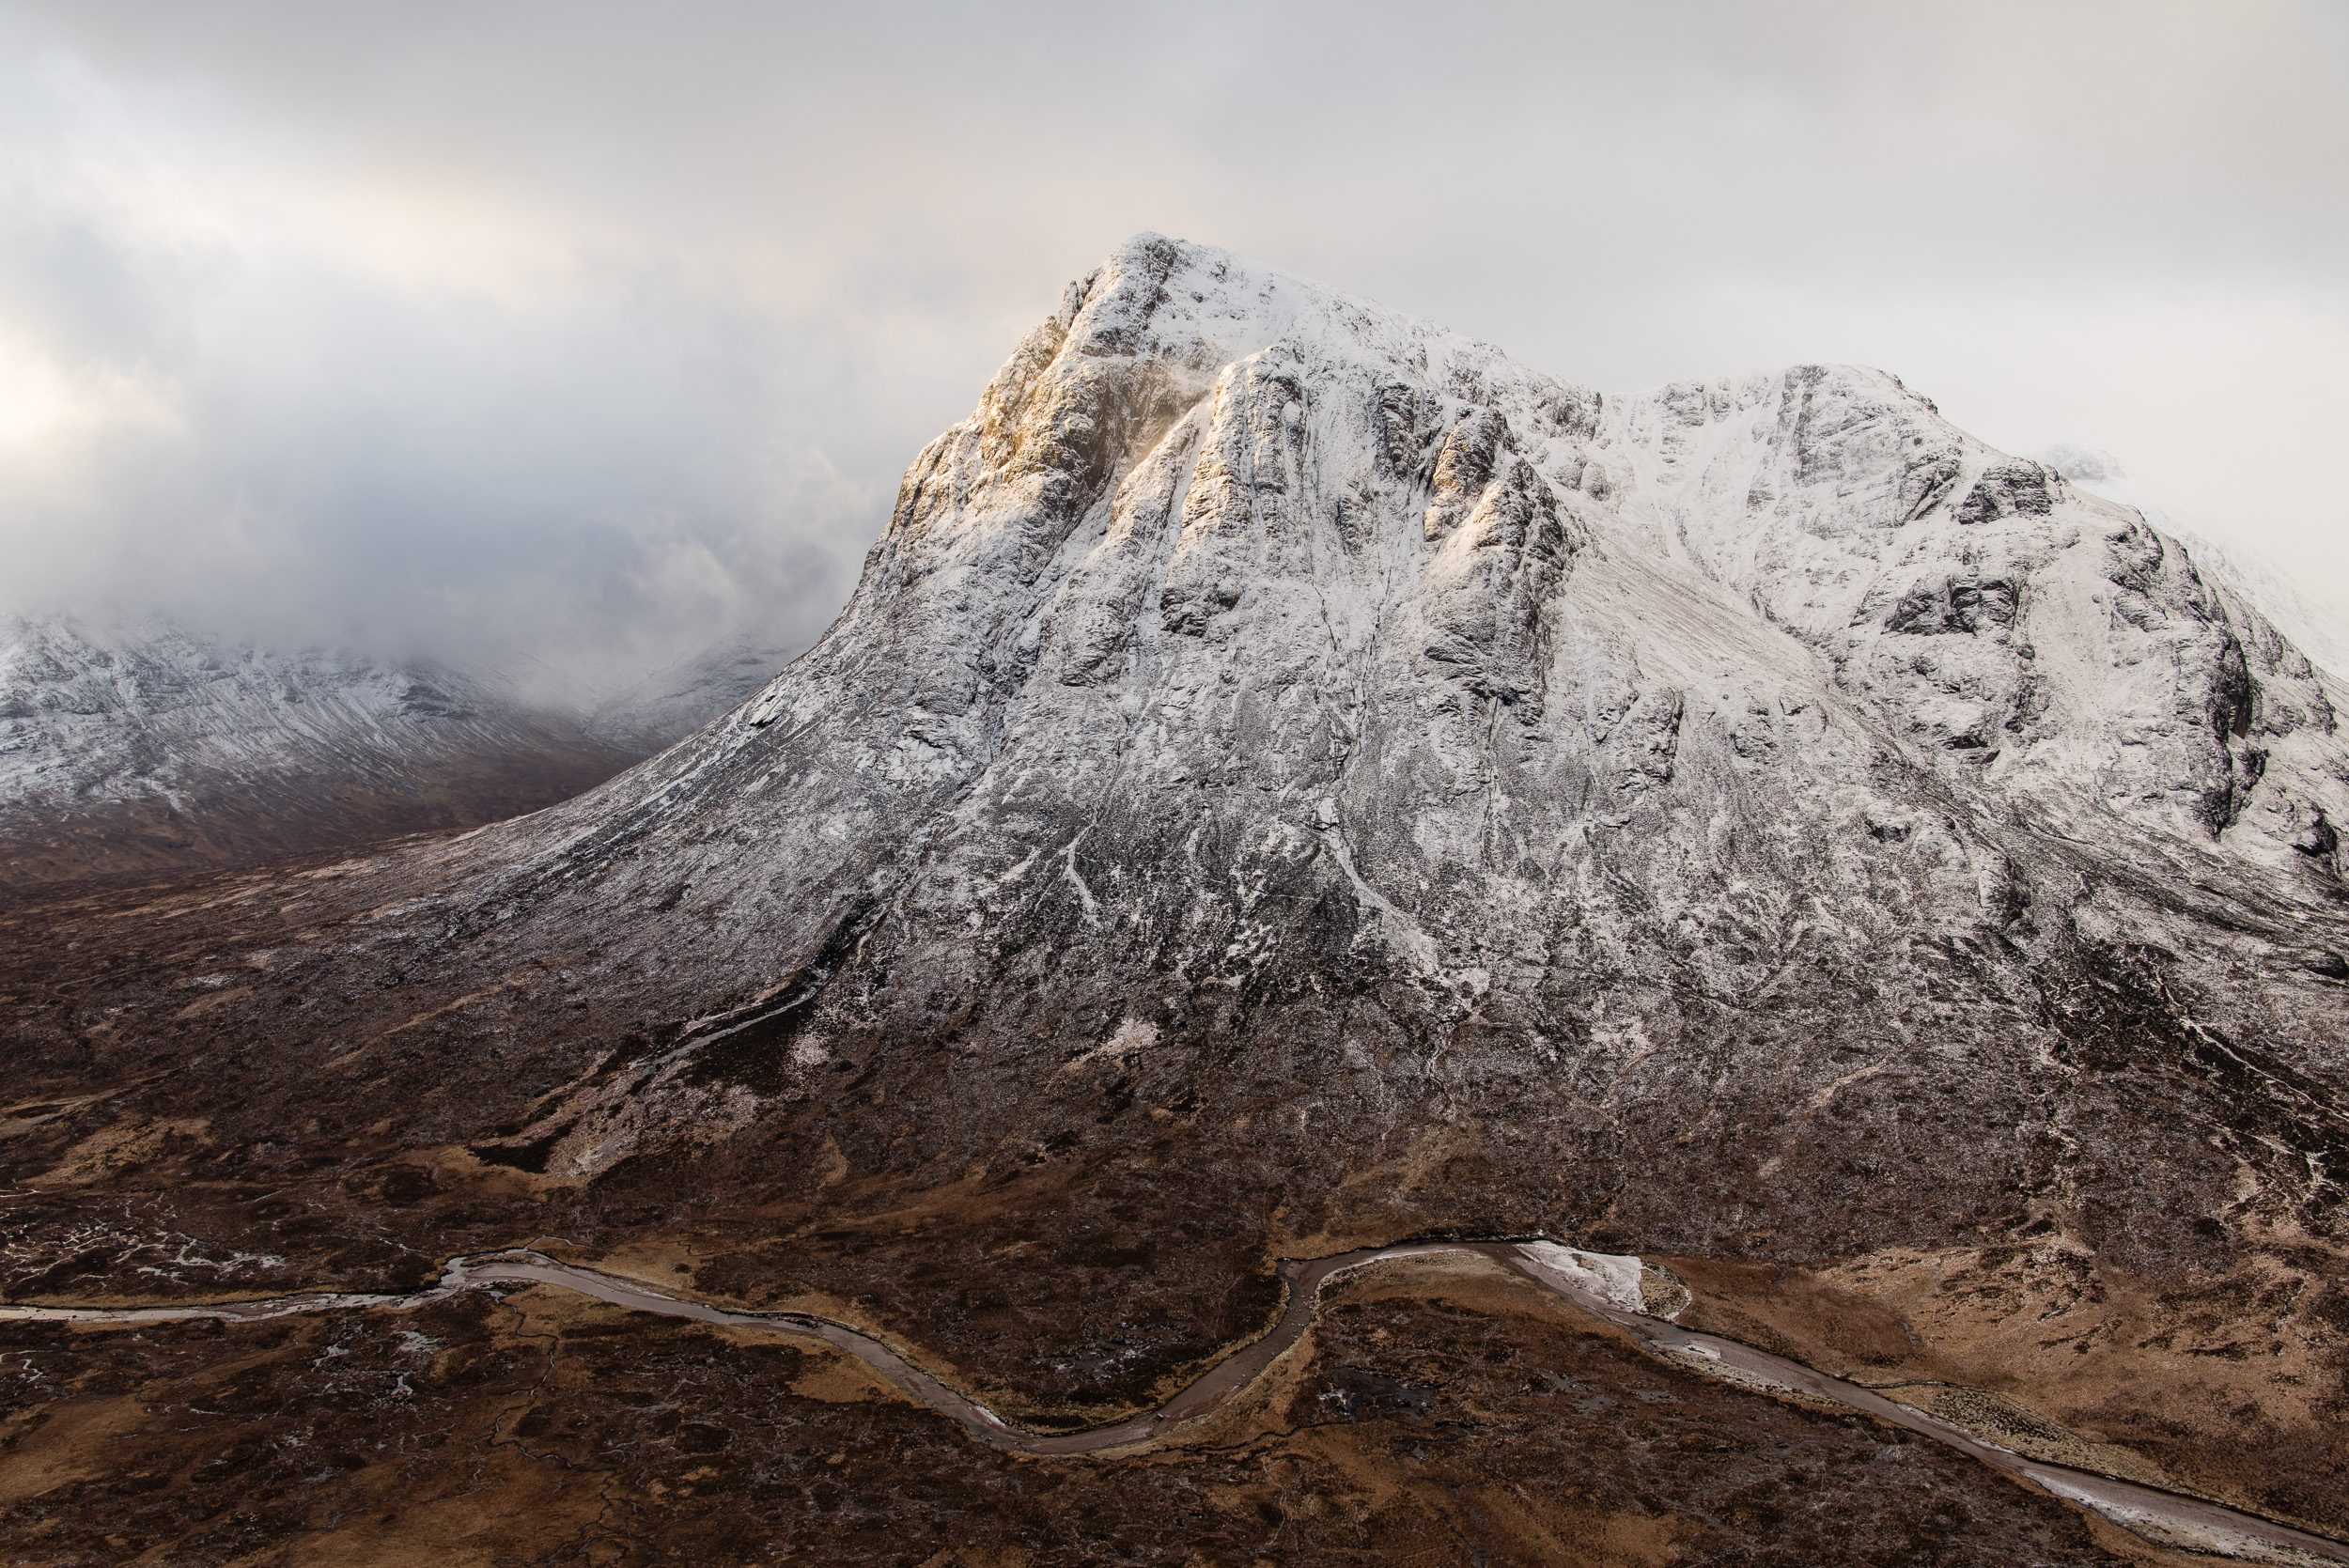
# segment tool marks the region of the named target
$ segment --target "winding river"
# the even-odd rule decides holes
[[[1714,1372],[1751,1387],[1793,1391],[1924,1435],[2161,1545],[2295,1568],[2349,1563],[2349,1545],[2191,1497],[2026,1457],[1869,1389],[1735,1341],[1686,1329],[1636,1310],[1637,1259],[1579,1252],[1545,1242],[1458,1241],[1387,1246],[1278,1265],[1288,1292],[1285,1311],[1272,1329],[1231,1353],[1158,1408],[1117,1422],[1070,1433],[1034,1433],[1014,1425],[910,1363],[882,1342],[849,1327],[811,1314],[733,1311],[656,1291],[646,1285],[522,1250],[452,1258],[436,1286],[406,1295],[310,1294],[233,1302],[114,1309],[0,1304],[0,1320],[120,1324],[195,1318],[255,1321],[294,1313],[362,1308],[410,1308],[469,1290],[551,1284],[624,1308],[708,1323],[747,1326],[821,1341],[865,1362],[905,1393],[960,1422],[975,1440],[995,1448],[1041,1456],[1082,1456],[1162,1440],[1215,1412],[1253,1382],[1301,1338],[1315,1318],[1321,1284],[1342,1272],[1392,1259],[1452,1253],[1481,1254],[1629,1333],[1650,1353],[1684,1367]]]

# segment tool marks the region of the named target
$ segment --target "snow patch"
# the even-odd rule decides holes
[[[1644,1312],[1641,1284],[1641,1264],[1637,1256],[1594,1253],[1545,1241],[1523,1244],[1518,1250],[1530,1261],[1555,1275],[1579,1293],[1595,1297],[1606,1306],[1635,1313]]]
[[[1118,1063],[1137,1052],[1152,1048],[1159,1041],[1159,1028],[1148,1019],[1125,1017],[1107,1040],[1064,1063],[1060,1071],[1069,1072],[1088,1063],[1099,1062]]]

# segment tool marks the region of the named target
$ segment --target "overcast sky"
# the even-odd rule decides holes
[[[2109,450],[2185,522],[2277,559],[2316,593],[2349,598],[2349,507],[2338,474],[2349,416],[2349,7],[2342,0],[1965,4],[910,6],[0,2],[0,600],[159,606],[240,631],[449,652],[655,660],[744,619],[803,642],[836,612],[918,446],[964,412],[1017,337],[1124,236],[1145,227],[1215,243],[1483,336],[1540,368],[1609,390],[1825,359],[1883,365],[2009,451],[2075,442]]]

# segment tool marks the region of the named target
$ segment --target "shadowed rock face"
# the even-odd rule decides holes
[[[1135,1399],[1265,1312],[1264,1259],[1437,1231],[1554,1234],[1610,1250],[1821,1264],[2015,1250],[2017,1279],[1966,1296],[1976,1327],[2031,1299],[2084,1323],[2072,1384],[2083,1408],[2128,1382],[2123,1327],[2098,1302],[2233,1301],[2174,1319],[2163,1349],[2238,1411],[2197,1431],[2212,1453],[2301,1443],[2291,1475],[2212,1471],[2227,1495],[2316,1518],[2337,1467],[2344,1329],[2335,1156],[2343,1129],[2348,761],[2324,676],[2141,519],[1968,439],[1887,375],[1828,366],[1609,398],[1531,372],[1492,349],[1198,246],[1143,236],[1080,285],[912,469],[842,619],[759,697],[649,765],[550,813],[303,884],[235,889],[92,929],[90,952],[27,966],[16,1071],[26,1096],[203,1065],[105,1102],[124,1130],[45,1122],[8,1144],[17,1175],[47,1184],[38,1289],[78,1288],[70,1239],[101,1194],[178,1179],[170,1212],[259,1283],[316,1277],[334,1249],[256,1210],[265,1187],[366,1216],[373,1252],[337,1237],[352,1277],[546,1230],[600,1248],[661,1229],[703,1236],[697,1281],[745,1298],[850,1296],[1022,1409],[1083,1413]],[[104,952],[120,1014],[94,1034],[73,986]],[[2292,1382],[2234,1369],[2252,1321]],[[228,999],[197,1010],[180,982],[216,970]]]

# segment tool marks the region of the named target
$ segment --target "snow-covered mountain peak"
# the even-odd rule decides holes
[[[1486,705],[1537,731],[1558,696],[1595,716],[1628,689],[1678,714],[1692,670],[1738,671],[1713,694],[1722,715],[1844,706],[1928,772],[2030,800],[2043,814],[2141,819],[2203,841],[2248,824],[2243,846],[2281,863],[2345,809],[2310,746],[2329,746],[2333,707],[2317,675],[2246,602],[2217,598],[2182,553],[2136,516],[1962,433],[1890,374],[1824,365],[1607,397],[1517,364],[1496,349],[1202,246],[1143,235],[1077,286],[999,371],[972,417],[930,443],[910,470],[855,600],[805,666],[773,684],[721,747],[817,721],[874,667],[900,673],[910,717],[890,766],[962,779],[1017,738],[1003,726],[1056,691],[1047,729],[1071,737],[1156,713],[1144,732],[1183,777],[1225,741],[1180,730],[1221,711],[1316,691],[1318,741],[1269,708],[1245,721],[1257,766],[1316,744],[1351,755],[1368,704],[1404,702],[1459,719]],[[1661,644],[1630,606],[1650,601],[1686,629]],[[1301,761],[1276,787],[1305,789]]]
[[[1316,432],[1338,431],[1341,412],[1316,393],[1370,391],[1371,407],[1344,406],[1349,438],[1364,421],[1390,462],[1457,425],[1474,408],[1490,411],[1469,435],[1480,472],[1503,429],[1541,442],[1562,430],[1587,432],[1596,397],[1517,365],[1494,348],[1209,248],[1146,234],[1128,241],[1098,271],[1070,287],[1060,310],[1030,333],[990,383],[972,417],[930,444],[910,473],[882,548],[923,541],[941,501],[938,472],[988,486],[984,506],[957,518],[981,530],[973,548],[1028,552],[1054,545],[1107,479],[1159,446],[1171,431],[1218,418],[1218,405],[1245,406],[1295,437],[1308,407],[1317,413]],[[1023,524],[1015,538],[999,534],[1017,515]]]
[[[1888,373],[1821,365],[1602,397],[1445,330],[1200,246],[1146,235],[1124,246],[1021,342],[972,411],[915,458],[848,608],[817,646],[727,720],[514,845],[527,862],[602,863],[608,845],[633,846],[597,876],[685,877],[708,899],[764,908],[784,865],[796,884],[944,833],[953,876],[978,889],[1014,865],[980,844],[1108,853],[1110,815],[1150,836],[1189,821],[1281,860],[1317,846],[1397,950],[1424,955],[1526,893],[1514,879],[1563,876],[1595,831],[1628,831],[1646,857],[1724,821],[1775,841],[1800,824],[1865,859],[1931,798],[2104,838],[2339,881],[2336,824],[2349,817],[2330,698],[2304,658],[2140,519],[1964,434]],[[1084,918],[1109,920],[1109,893],[1071,868]],[[727,834],[766,848],[710,859]],[[1133,876],[1164,852],[1130,842]],[[795,893],[785,923],[823,917]]]

